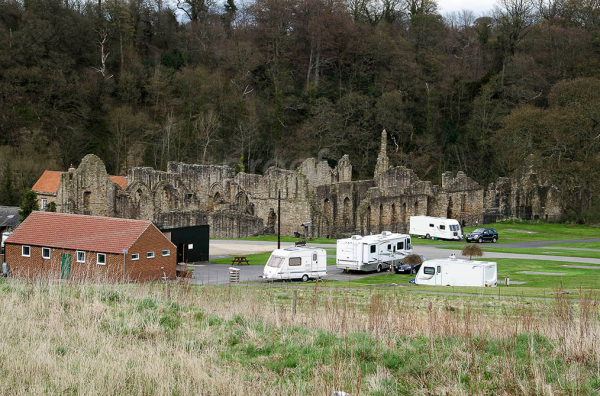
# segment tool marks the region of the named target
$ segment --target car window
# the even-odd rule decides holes
[[[475,233],[481,233],[485,230],[481,228],[477,228],[479,229],[476,229],[472,232]]]

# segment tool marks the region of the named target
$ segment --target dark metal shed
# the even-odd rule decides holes
[[[209,225],[199,225],[197,226],[182,227],[176,228],[164,229],[160,230],[177,246],[177,260],[179,263],[184,262],[192,262],[209,261]]]

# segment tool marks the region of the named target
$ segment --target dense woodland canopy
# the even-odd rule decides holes
[[[391,164],[411,167],[421,178],[439,183],[441,172],[463,170],[483,185],[518,170],[531,155],[566,197],[568,220],[597,221],[600,165],[600,0],[500,0],[487,16],[476,15],[468,10],[442,16],[433,0],[257,0],[246,3],[235,0],[179,0],[169,3],[158,0],[0,0],[0,204],[16,203],[24,189],[31,186],[44,169],[65,169],[88,153],[99,154],[112,174],[124,174],[129,167],[145,165],[163,169],[170,160],[198,163],[230,163],[240,170],[260,172],[273,165],[289,168],[308,156],[318,156],[334,165],[341,155],[349,153],[356,178],[372,177],[381,129],[388,130]]]

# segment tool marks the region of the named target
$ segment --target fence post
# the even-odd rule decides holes
[[[296,314],[297,298],[297,292],[295,289],[293,292],[293,300],[292,311],[292,315],[294,318]]]

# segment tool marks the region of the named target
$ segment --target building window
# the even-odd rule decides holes
[[[42,258],[45,259],[50,259],[51,249],[47,247],[43,247],[42,250]]]
[[[103,253],[97,253],[97,264],[100,265],[105,265],[106,263],[106,255]]]
[[[131,258],[132,261],[139,260],[139,254],[133,254],[132,253]]]
[[[301,266],[301,258],[299,257],[294,257],[289,259],[289,266]]]
[[[147,252],[147,258],[154,258],[155,254],[154,256],[154,252]]]
[[[30,257],[30,246],[27,246],[23,245],[22,248],[22,256],[25,257]]]
[[[76,257],[77,257],[76,261],[80,263],[84,263],[85,261],[85,252],[81,251],[77,251],[76,253]]]
[[[46,198],[42,198],[41,201],[41,206],[40,210],[45,211],[47,206],[47,200]]]
[[[163,250],[162,252],[162,256],[170,256],[170,250]]]

